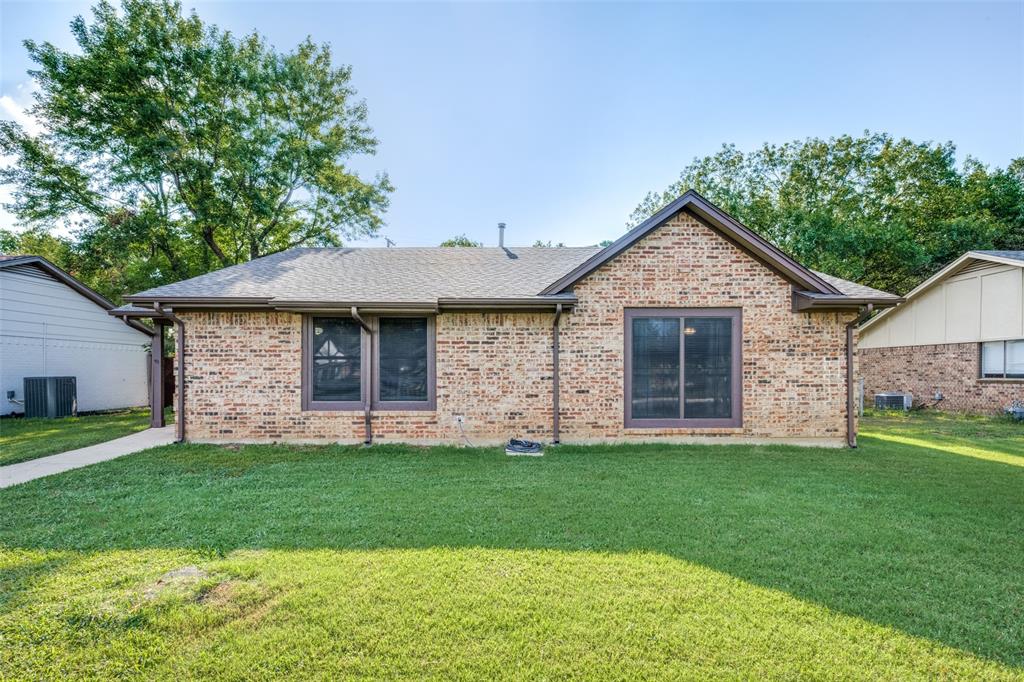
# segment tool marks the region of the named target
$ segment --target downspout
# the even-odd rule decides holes
[[[185,442],[185,404],[184,400],[185,386],[184,341],[184,324],[182,320],[173,314],[164,310],[161,304],[155,302],[153,306],[155,311],[161,316],[171,321],[176,327],[175,341],[176,345],[177,387],[176,442]]]
[[[560,440],[560,436],[559,432],[560,426],[559,381],[560,372],[559,369],[559,343],[560,331],[559,324],[563,309],[562,304],[558,302],[553,320],[553,362],[552,389],[553,411],[552,423],[553,433],[552,444],[559,444]]]
[[[873,304],[868,304],[857,317],[846,325],[846,369],[847,391],[847,443],[850,448],[857,448],[856,428],[854,411],[855,407],[854,392],[854,330],[872,314]]]
[[[367,322],[361,317],[356,306],[351,306],[351,315],[360,325],[367,334],[369,338],[370,352],[370,357],[369,362],[365,363],[367,368],[366,387],[366,391],[364,401],[364,426],[365,432],[364,445],[372,445],[372,418],[371,409],[373,394],[373,338],[371,329]]]

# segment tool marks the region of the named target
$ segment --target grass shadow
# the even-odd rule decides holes
[[[201,446],[170,446],[0,492],[0,545],[33,550],[82,551],[181,548],[223,556],[236,550],[380,550],[466,548],[613,553],[657,552],[842,612],[1019,668],[1024,663],[1024,467],[946,452],[947,446],[980,447],[948,433],[939,444],[927,430],[914,432],[914,442],[865,437],[857,451],[744,446],[560,446],[538,459],[508,459],[497,449],[248,446],[235,449]],[[998,447],[1017,448],[1013,431]]]

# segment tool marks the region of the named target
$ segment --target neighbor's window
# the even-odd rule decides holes
[[[356,320],[350,317],[332,317],[310,316],[304,322],[303,384],[302,391],[303,410],[356,410],[364,408],[365,396],[372,396],[373,408],[380,410],[417,410],[434,408],[434,318],[418,317],[366,317],[367,324],[373,331],[373,340]],[[372,386],[365,385],[367,376],[372,376]]]
[[[997,378],[1024,379],[1024,340],[985,342],[981,344],[981,378]]]
[[[625,422],[627,427],[694,427],[739,426],[741,422],[740,387],[740,311],[736,309],[631,309],[626,311],[626,406]]]

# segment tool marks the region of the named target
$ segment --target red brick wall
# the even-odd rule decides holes
[[[364,435],[363,411],[347,412],[301,411],[301,315],[289,313],[211,313],[181,313],[186,325],[186,426],[189,440],[323,441],[362,442]],[[497,314],[463,313],[438,315],[436,327],[437,411],[374,411],[373,434],[378,441],[433,442],[462,442],[454,415],[465,416],[464,432],[474,442],[492,442],[514,436],[542,439],[551,436],[551,331],[553,314]]]
[[[845,437],[845,324],[853,314],[791,312],[791,284],[688,214],[680,215],[574,286],[580,305],[561,319],[561,424],[563,441],[676,439],[694,437],[725,439],[793,439],[840,444]],[[302,412],[301,407],[301,316],[287,313],[224,313],[181,313],[186,322],[186,421],[189,440],[325,441],[360,442],[364,433],[362,412]],[[433,412],[374,412],[375,438],[416,442],[460,442],[454,415],[465,415],[465,431],[473,443],[495,442],[517,435],[545,441],[551,437],[552,314],[443,313],[437,316],[437,410]],[[625,429],[623,425],[623,311],[625,307],[742,307],[743,320],[743,426],[735,429]]]
[[[915,404],[924,401],[930,402],[936,391],[941,391],[945,397],[938,407],[943,410],[984,414],[1001,412],[1014,398],[1024,400],[1024,381],[979,379],[979,349],[977,343],[963,343],[862,349],[858,351],[860,372],[864,380],[866,406],[874,405],[874,394],[887,391],[903,391],[912,393]]]
[[[756,438],[844,439],[846,426],[845,323],[854,318],[852,313],[792,313],[790,283],[692,216],[680,214],[574,286],[580,304],[565,323],[562,359],[563,392],[561,398],[564,439],[642,439],[689,435]],[[623,311],[625,307],[742,307],[743,403],[743,427],[736,429],[623,429],[624,394]]]

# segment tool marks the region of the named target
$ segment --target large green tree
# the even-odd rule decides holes
[[[811,267],[901,294],[968,249],[1024,249],[1024,159],[1014,160],[1007,169],[991,170],[970,157],[958,166],[954,146],[896,139],[887,134],[867,132],[859,137],[814,138],[777,145],[767,144],[747,154],[727,144],[717,154],[694,160],[665,192],[648,194],[629,219],[633,226],[691,187]]]
[[[333,67],[329,48],[306,41],[289,53],[277,52],[256,34],[238,38],[183,12],[179,3],[166,0],[125,0],[119,10],[105,1],[93,8],[91,21],[77,16],[70,26],[79,49],[66,52],[49,43],[25,42],[40,90],[30,111],[44,129],[35,137],[11,121],[0,123],[0,149],[18,161],[0,172],[0,180],[15,187],[10,209],[28,226],[74,226],[84,277],[110,295],[182,278],[297,246],[340,244],[342,239],[368,236],[378,230],[391,187],[385,174],[366,181],[346,165],[347,159],[376,151],[364,103],[356,98],[349,67]]]

